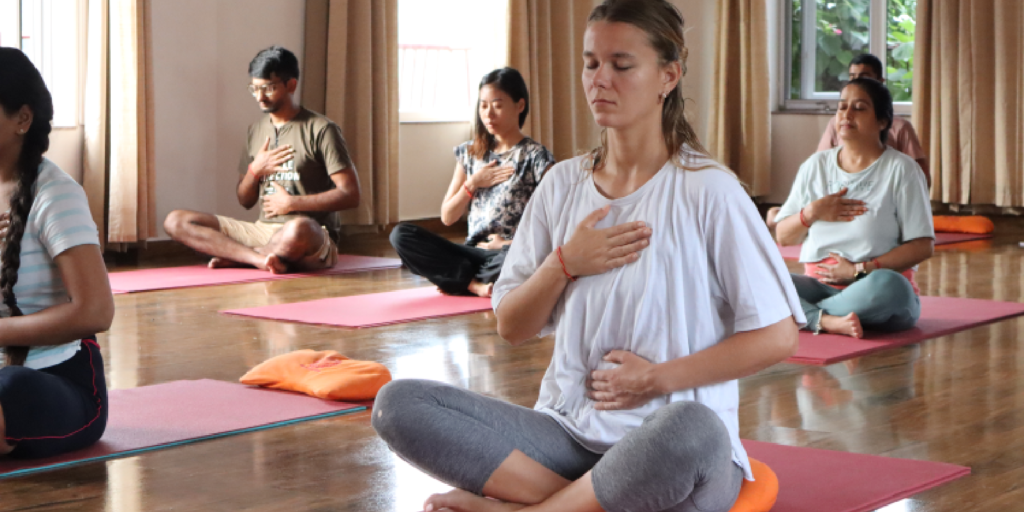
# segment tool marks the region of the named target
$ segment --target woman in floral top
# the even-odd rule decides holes
[[[526,84],[518,71],[508,67],[490,72],[482,78],[473,139],[455,148],[456,164],[453,177],[442,206],[441,220],[449,226],[468,213],[468,236],[464,245],[457,244],[416,225],[404,223],[396,226],[389,239],[403,262],[413,273],[429,279],[445,294],[472,294],[489,297],[526,206],[543,175],[554,163],[554,157],[544,146],[524,135],[521,130],[529,110],[529,99]]]

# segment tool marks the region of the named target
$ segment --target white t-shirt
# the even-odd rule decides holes
[[[920,238],[934,238],[933,219],[926,181],[919,165],[910,157],[888,146],[879,158],[867,168],[857,173],[848,173],[840,169],[837,160],[842,146],[814,154],[801,166],[788,198],[776,217],[777,222],[799,213],[802,208],[826,195],[837,192],[845,187],[849,189],[845,197],[864,201],[869,211],[850,222],[814,222],[801,248],[800,261],[805,263],[822,261],[834,252],[853,262],[866,261],[885,254],[905,242]]]
[[[35,196],[22,241],[21,258],[17,283],[14,290],[18,305],[24,314],[28,315],[71,300],[53,258],[73,247],[86,244],[99,245],[98,232],[92,218],[84,191],[78,183],[49,160],[45,159],[39,168],[39,174],[35,187]],[[34,346],[30,348],[25,367],[37,369],[50,367],[70,359],[80,349],[80,339],[69,343],[52,346]],[[0,317],[10,317],[10,311],[6,305],[0,304]]]
[[[748,460],[738,436],[738,382],[732,381],[671,393],[633,410],[597,411],[586,394],[585,383],[591,371],[616,367],[601,359],[611,350],[627,350],[657,364],[707,349],[737,332],[764,328],[792,315],[801,324],[806,322],[789,273],[756,208],[735,177],[712,160],[699,158],[692,167],[714,166],[700,171],[681,170],[670,162],[636,192],[613,201],[599,193],[590,174],[581,168],[583,156],[556,164],[541,183],[527,207],[492,295],[495,310],[505,295],[526,281],[553,250],[569,241],[579,223],[591,212],[610,204],[610,213],[597,225],[598,229],[633,221],[645,221],[653,230],[650,246],[641,252],[638,261],[600,275],[583,277],[567,286],[542,334],[556,333],[555,351],[542,383],[536,409],[552,416],[588,449],[602,454],[658,408],[675,401],[697,401],[718,413],[731,435],[735,460],[751,479]]]

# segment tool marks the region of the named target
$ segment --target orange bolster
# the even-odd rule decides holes
[[[765,464],[750,457],[749,461],[755,481],[743,480],[739,495],[730,512],[769,512],[776,502],[779,490],[779,482],[776,474]]]
[[[244,384],[299,392],[323,399],[346,401],[369,400],[375,398],[379,389],[392,380],[388,368],[375,362],[352,360],[334,351],[325,351],[319,352],[307,349],[293,352],[274,357],[258,365],[241,377],[240,382]]]
[[[989,218],[981,216],[949,216],[937,215],[933,217],[935,232],[959,233],[978,234],[991,234],[994,230],[994,224]]]

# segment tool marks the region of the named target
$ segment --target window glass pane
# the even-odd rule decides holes
[[[913,56],[914,51],[915,19],[917,0],[888,0],[887,13],[887,84],[895,102],[912,102]]]
[[[849,63],[855,56],[869,51],[870,35],[870,0],[847,0],[829,1],[817,0],[816,39],[815,92],[837,92],[841,90],[842,85],[848,78]]]
[[[54,109],[54,126],[76,126],[78,121],[76,93],[78,89],[77,46],[77,0],[23,0],[21,6],[21,48],[41,72],[53,99]]]
[[[507,0],[399,0],[399,112],[418,112],[437,119],[451,120],[460,119],[469,120],[474,111],[479,79],[488,72],[505,65],[507,42]]]
[[[803,4],[802,0],[792,0],[792,11],[790,19],[791,46],[789,56],[791,65],[790,88],[790,99],[801,99],[801,59],[803,32],[802,28]]]
[[[5,47],[20,48],[20,43],[19,0],[0,0],[0,47]]]

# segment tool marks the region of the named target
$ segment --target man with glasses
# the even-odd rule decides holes
[[[172,238],[196,250],[213,256],[209,263],[209,267],[252,266],[275,273],[312,270],[332,267],[337,261],[337,242],[340,226],[339,211],[356,207],[361,199],[357,176],[339,127],[330,120],[297,104],[294,99],[299,75],[298,61],[294,54],[285,48],[275,46],[259,52],[249,65],[251,83],[247,88],[267,116],[249,127],[246,146],[239,168],[240,178],[236,191],[239,203],[248,209],[259,204],[260,214],[257,222],[247,222],[223,216],[184,210],[172,211],[165,220],[164,228]]]

